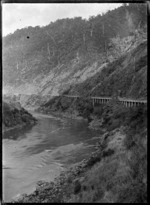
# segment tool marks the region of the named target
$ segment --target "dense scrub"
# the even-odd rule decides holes
[[[34,124],[36,121],[36,119],[27,111],[18,104],[16,103],[9,103],[9,104],[5,102],[3,102],[2,112],[3,118],[3,125],[4,131],[10,128],[12,128],[19,125],[28,124]]]
[[[141,105],[137,107],[125,107],[118,102],[117,101],[113,101],[105,105],[100,105],[96,110],[95,108],[94,114],[99,118],[103,119],[103,124],[106,128],[107,126],[108,131],[110,131],[118,127],[122,126],[126,126],[130,127],[134,131],[138,133],[138,129],[140,130],[143,126],[147,127],[146,123],[147,109],[146,105]]]

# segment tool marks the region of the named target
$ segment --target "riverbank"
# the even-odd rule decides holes
[[[147,162],[147,122],[146,112],[145,108],[138,108],[128,109],[116,106],[107,107],[99,113],[99,124],[95,117],[95,121],[93,124],[97,123],[103,130],[105,130],[99,139],[99,142],[96,146],[96,151],[92,153],[89,158],[74,166],[65,172],[62,172],[58,178],[56,178],[54,182],[38,182],[36,189],[32,194],[26,195],[16,201],[17,203],[28,202],[33,202],[37,203],[42,202],[88,202],[111,203],[145,203],[147,200],[147,193],[146,189],[147,185],[147,174],[146,170]]]
[[[28,123],[24,123],[17,125],[13,127],[7,128],[6,127],[2,129],[2,134],[4,134],[10,131],[17,129],[23,128],[24,126],[31,125],[35,125],[37,122],[37,120],[33,120],[35,121],[31,121]]]
[[[3,102],[3,117],[2,132],[3,134],[9,131],[23,127],[28,124],[32,125],[36,124],[37,121],[28,111],[21,107],[21,105],[17,103],[5,102]]]

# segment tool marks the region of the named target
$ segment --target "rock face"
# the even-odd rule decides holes
[[[36,123],[36,119],[29,113],[23,108],[21,106],[19,102],[17,103],[13,102],[11,103],[3,102],[3,110],[2,108],[3,116],[3,131],[6,131],[17,126],[21,126],[27,124],[34,124]]]
[[[51,95],[57,95],[69,90],[75,94],[80,92],[76,87],[90,78],[98,74],[99,76],[103,72],[107,71],[109,65],[128,53],[131,54],[131,59],[133,60],[131,52],[134,49],[146,40],[146,6],[143,4],[131,4],[128,6],[122,6],[115,10],[109,12],[102,16],[101,15],[91,18],[87,21],[80,18],[68,19],[59,20],[44,27],[30,27],[19,30],[3,38],[3,66],[4,92],[17,93],[28,95],[37,95],[37,97],[31,96],[24,99],[25,104],[40,104],[42,96]],[[145,76],[146,66],[145,69],[137,76]],[[128,66],[128,59],[124,67],[123,72]],[[139,60],[137,55],[135,58],[135,64]],[[130,82],[138,80],[138,79],[129,79]],[[91,89],[95,92],[95,84]],[[99,84],[103,83],[103,79],[100,79]],[[109,80],[105,75],[104,80]],[[30,39],[26,37],[30,35]],[[131,90],[131,94],[135,92]],[[46,97],[46,101],[50,98]]]

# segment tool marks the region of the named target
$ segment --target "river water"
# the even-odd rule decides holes
[[[51,181],[60,174],[61,171],[78,162],[85,159],[89,156],[91,152],[95,150],[94,146],[98,140],[99,135],[98,131],[95,131],[88,128],[88,124],[83,120],[65,119],[67,118],[58,117],[50,115],[49,116],[41,114],[34,113],[34,116],[38,119],[38,123],[34,126],[26,126],[22,128],[15,129],[8,132],[3,135],[3,198],[4,202],[9,202],[14,199],[21,194],[26,193],[30,193],[35,190],[36,182],[40,180]]]

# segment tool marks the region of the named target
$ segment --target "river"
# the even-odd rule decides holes
[[[30,193],[35,190],[36,182],[40,180],[51,181],[60,174],[61,171],[66,169],[70,166],[84,159],[86,159],[95,148],[94,146],[98,140],[99,132],[90,129],[87,122],[83,120],[68,119],[51,115],[46,115],[42,114],[34,113],[34,116],[38,119],[38,123],[33,126],[26,126],[22,128],[17,128],[12,130],[8,132],[3,135],[3,198],[4,202],[9,202],[14,199],[21,194],[26,193]]]

